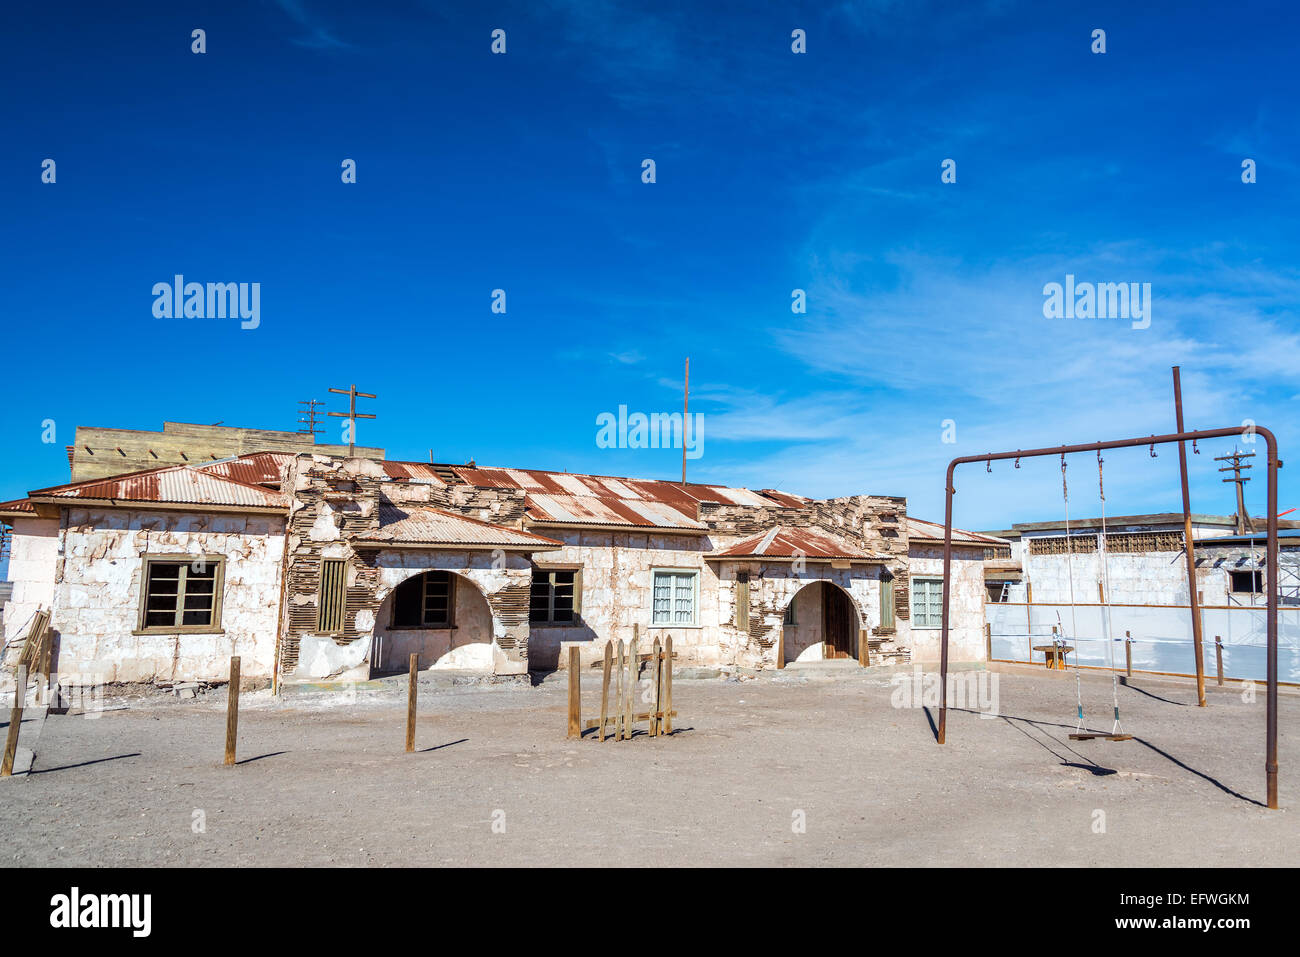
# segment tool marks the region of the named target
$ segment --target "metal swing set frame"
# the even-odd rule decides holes
[[[950,462],[947,469],[943,562],[940,677],[941,697],[936,743],[945,744],[946,734],[950,591],[952,551],[952,513],[955,469],[960,465],[1016,459],[1064,455],[1145,446],[1178,444],[1183,451],[1186,442],[1236,436],[1242,433],[1241,427],[1188,431],[1092,443],[958,457]],[[1267,638],[1267,666],[1265,763],[1267,808],[1278,809],[1277,783],[1278,645],[1278,531],[1277,472],[1280,466],[1276,436],[1267,428],[1252,426],[1253,433],[1263,438],[1267,448],[1267,519],[1266,566],[1268,570],[1266,624]],[[1199,676],[1201,671],[1202,652],[1198,628],[1194,640]],[[1190,587],[1194,596],[1196,586],[1193,580]],[[1188,540],[1183,547],[1191,548]]]

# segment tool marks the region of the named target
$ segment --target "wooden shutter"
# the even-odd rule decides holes
[[[573,609],[572,617],[575,622],[581,617],[582,605],[582,568],[574,569],[572,605]]]
[[[748,572],[738,572],[737,577],[735,627],[747,635],[750,631],[750,585]]]
[[[318,598],[318,610],[317,631],[323,633],[342,632],[346,602],[346,564],[344,560],[326,559],[321,562],[320,582]]]
[[[891,629],[895,627],[895,597],[894,580],[892,576],[881,580],[880,599],[880,627],[884,629]]]

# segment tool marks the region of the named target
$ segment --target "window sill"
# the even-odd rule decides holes
[[[391,632],[394,631],[453,631],[458,630],[458,626],[446,624],[430,624],[428,625],[390,625],[387,630]]]
[[[227,633],[221,628],[214,628],[210,626],[188,626],[184,627],[150,627],[131,631],[132,636],[184,635],[223,635]]]

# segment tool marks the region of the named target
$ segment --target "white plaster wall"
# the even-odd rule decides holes
[[[655,638],[672,636],[678,664],[718,664],[725,658],[719,627],[719,592],[716,566],[704,560],[703,554],[715,547],[707,536],[568,530],[547,530],[547,536],[566,542],[563,548],[533,556],[538,565],[582,566],[583,589],[581,618],[573,625],[555,626],[534,625],[530,627],[529,652],[531,667],[538,671],[568,666],[568,648],[578,646],[583,666],[603,658],[605,641],[632,641],[634,626],[640,626],[639,652],[649,651]],[[651,626],[652,570],[669,568],[693,569],[699,572],[697,626]]]
[[[796,624],[784,626],[784,653],[786,662],[799,661],[819,661],[825,659],[822,583],[815,583],[803,587],[791,601],[795,608]]]
[[[983,550],[953,548],[951,568],[952,580],[949,587],[949,661],[982,661],[986,659],[984,606],[985,596]],[[898,619],[899,640],[911,650],[912,661],[920,663],[938,662],[941,654],[941,632],[939,628],[917,628],[909,616],[909,620]],[[912,545],[909,549],[909,577],[943,578],[943,546]]]
[[[150,511],[69,509],[59,543],[61,571],[55,588],[53,626],[56,632],[58,672],[94,675],[104,682],[146,682],[158,680],[221,680],[229,677],[229,657],[240,655],[242,676],[268,678],[272,675],[279,606],[284,537],[283,520],[273,516],[203,515]],[[184,556],[219,555],[226,557],[220,632],[132,635],[137,626],[143,573],[143,553]]]
[[[531,565],[527,556],[517,553],[429,549],[382,550],[376,557],[380,585],[376,593],[381,602],[379,620],[374,623],[375,634],[381,637],[378,650],[384,657],[381,666],[403,652],[394,649],[402,640],[407,642],[405,655],[415,652],[422,654],[420,667],[431,666],[472,670],[498,674],[525,673],[528,661],[509,658],[499,641],[510,633],[520,638],[526,634],[526,626],[509,628],[496,616],[491,614],[485,598],[507,587],[531,585]],[[444,629],[425,632],[428,643],[416,647],[418,639],[392,637],[411,633],[388,629],[392,591],[403,581],[426,570],[445,570],[455,573],[461,580],[457,582],[457,614],[465,613],[467,620],[453,635]],[[480,610],[475,607],[474,598],[484,603]],[[375,651],[373,643],[368,643],[372,655]],[[384,635],[391,643],[386,649]]]
[[[58,553],[59,519],[17,518],[13,520],[11,552],[7,579],[13,583],[13,595],[5,607],[4,620],[4,643],[24,637],[32,619],[41,607],[49,609],[53,604]]]
[[[453,628],[428,629],[392,628],[393,595],[389,595],[379,610],[375,627],[373,660],[378,671],[386,673],[407,671],[410,654],[419,654],[418,669],[459,669],[491,672],[493,664],[492,646],[493,636],[492,616],[486,599],[472,580],[453,574],[454,588]]]

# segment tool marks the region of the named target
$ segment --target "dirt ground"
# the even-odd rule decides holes
[[[224,692],[184,701],[156,696],[94,718],[51,714],[40,728],[32,774],[0,781],[0,842],[7,866],[400,865],[1210,865],[1296,865],[1300,860],[1300,695],[1281,695],[1281,812],[1264,809],[1264,698],[1246,703],[1238,687],[1211,691],[1209,708],[1198,710],[1190,684],[1137,679],[1120,693],[1124,724],[1135,741],[1073,743],[1075,686],[1072,674],[995,674],[999,718],[950,710],[947,745],[937,746],[925,707],[894,707],[903,691],[886,676],[860,673],[850,678],[798,677],[788,672],[750,680],[678,680],[676,735],[623,742],[566,741],[564,678],[529,687],[426,689],[421,697],[416,754],[404,754],[405,695],[399,680],[386,692],[353,696],[245,694],[241,699],[239,766],[223,768]],[[1110,678],[1088,674],[1082,689],[1092,726],[1110,729]],[[590,677],[585,683],[584,710],[597,706],[599,693]]]

